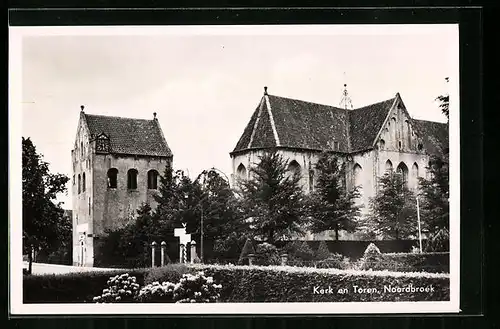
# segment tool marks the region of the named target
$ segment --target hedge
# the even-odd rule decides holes
[[[131,275],[136,277],[139,284],[143,286],[145,281],[172,281],[184,271],[193,273],[204,271],[205,275],[212,276],[215,282],[222,285],[220,302],[339,302],[362,301],[442,301],[449,300],[449,275],[433,273],[411,273],[380,271],[360,271],[329,269],[301,268],[282,266],[243,266],[192,264],[185,266],[169,266],[159,269],[141,269],[126,271]],[[99,295],[110,277],[124,272],[123,271],[93,272],[84,272],[58,275],[24,276],[24,303],[78,303],[91,302],[93,297]],[[421,288],[428,291],[414,291]],[[370,288],[374,291],[361,290]],[[345,292],[338,289],[345,289]]]
[[[340,302],[363,301],[448,301],[450,297],[449,284],[449,275],[445,274],[388,272],[389,271],[358,271],[331,269],[302,268],[279,266],[258,266],[252,267],[242,266],[205,265],[198,264],[189,266],[194,270],[203,270],[206,275],[213,276],[215,282],[222,284],[221,301],[226,302]],[[427,289],[427,291],[412,291],[411,287],[421,289]],[[367,288],[374,289],[374,291],[359,291]],[[340,289],[347,289],[347,293],[341,293]],[[397,291],[409,287],[408,291]]]
[[[383,253],[375,256],[371,256],[370,259],[361,259],[361,269],[383,270],[409,272],[413,272],[415,271],[422,272],[445,273],[449,273],[449,252],[435,252],[433,253]]]
[[[24,303],[80,303],[91,302],[93,297],[100,295],[102,291],[106,286],[107,280],[112,276],[123,273],[123,270],[110,270],[112,271],[85,272],[69,273],[65,274],[29,275],[23,276],[23,297]],[[137,269],[127,271],[131,276],[135,276],[141,287],[144,283],[144,278],[150,269]]]

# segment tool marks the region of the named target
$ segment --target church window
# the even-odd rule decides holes
[[[72,180],[72,184],[75,185],[75,175],[73,175]]]
[[[412,178],[414,187],[417,187],[418,185],[419,172],[419,168],[416,162],[415,162],[412,167]]]
[[[356,163],[353,168],[353,180],[354,186],[358,187],[359,188],[360,196],[361,197],[363,193],[362,188],[362,167],[357,163]]]
[[[391,161],[389,160],[387,160],[385,164],[385,170],[390,172],[391,171],[393,170],[393,166]]]
[[[408,147],[411,148],[411,129],[410,124],[408,120],[405,121],[406,127],[406,132]]]
[[[385,147],[385,140],[381,139],[379,143],[379,147],[382,151]]]
[[[148,171],[148,189],[157,189],[158,172],[155,170],[152,170]]]
[[[112,168],[108,170],[107,175],[108,184],[108,188],[117,188],[117,179],[118,171],[116,168]]]
[[[78,194],[82,193],[81,192],[81,176],[79,173],[78,178]]]
[[[84,172],[82,175],[82,192],[85,192],[86,188],[86,177]]]
[[[240,179],[246,179],[247,175],[247,171],[244,165],[242,164],[240,164],[237,169],[237,177]]]
[[[89,197],[88,202],[88,212],[90,216],[91,213],[91,201]]]
[[[84,155],[83,142],[80,143],[81,157],[85,156]]]
[[[314,171],[315,170],[311,169],[309,171],[309,190],[312,191],[314,190]]]
[[[423,149],[423,144],[421,143],[419,143],[417,147],[419,151],[422,151]]]
[[[127,175],[127,188],[130,189],[137,189],[137,177],[138,173],[136,169],[129,169]]]
[[[399,140],[398,145],[399,149],[403,148],[402,147],[402,142],[400,141]]]
[[[301,168],[297,161],[293,160],[289,163],[288,168],[288,170],[290,174],[294,175],[298,175],[300,177],[301,172]]]
[[[408,167],[404,164],[406,163],[402,162],[398,165],[397,169],[397,173],[401,175],[402,175],[403,180],[407,185],[408,181]]]

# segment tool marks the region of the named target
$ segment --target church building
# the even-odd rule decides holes
[[[230,156],[232,160],[233,186],[238,179],[249,179],[249,168],[256,164],[265,150],[276,149],[288,162],[288,169],[292,172],[300,174],[302,187],[306,192],[313,191],[317,177],[315,165],[321,152],[326,151],[337,154],[347,165],[346,181],[349,187],[360,186],[362,214],[367,214],[369,199],[376,195],[378,178],[389,168],[403,173],[409,187],[413,189],[418,188],[418,178],[426,174],[426,169],[431,155],[448,151],[448,128],[446,123],[418,120],[411,117],[399,93],[390,99],[356,109],[347,106],[341,108],[267,94],[267,86],[265,92]],[[308,235],[307,239],[323,239],[331,237],[330,232],[326,235]]]
[[[81,266],[94,266],[99,254],[99,238],[103,236],[106,229],[116,229],[135,217],[136,211],[142,203],[147,202],[154,208],[155,204],[153,196],[158,187],[160,174],[164,171],[166,166],[172,163],[173,155],[166,141],[155,113],[152,120],[86,114],[82,105],[73,149],[71,153],[73,170],[72,184],[73,256],[73,264]]]

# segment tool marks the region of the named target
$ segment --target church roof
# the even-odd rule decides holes
[[[334,151],[349,153],[367,150],[372,148],[376,138],[399,94],[390,99],[356,109],[351,110],[266,94],[262,99],[254,112],[241,137],[231,154],[252,149],[260,149],[274,147],[284,147],[297,149],[321,151]],[[428,152],[436,152],[438,146],[447,143],[448,131],[445,124],[419,120],[414,120],[417,132],[423,137],[424,144]]]
[[[171,157],[172,153],[165,139],[157,118],[151,120],[127,118],[123,117],[96,115],[82,113],[91,134],[94,138],[103,133],[110,139],[111,153],[120,154]]]
[[[449,147],[449,142],[448,129],[445,123],[413,119],[413,122],[422,139],[425,148],[429,154],[436,154],[447,153],[446,151]]]

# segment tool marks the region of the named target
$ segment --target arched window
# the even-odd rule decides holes
[[[396,119],[394,116],[391,120],[392,137],[395,142],[397,139],[397,134],[396,123]]]
[[[314,171],[315,170],[311,169],[309,171],[309,191],[313,191],[314,189]]]
[[[361,186],[362,180],[361,181],[362,171],[362,167],[357,163],[356,163],[353,168],[354,180],[354,185],[357,186]]]
[[[419,168],[416,162],[415,162],[412,167],[412,174],[413,186],[416,187],[418,186]]]
[[[407,141],[408,145],[407,143],[408,148],[411,148],[411,129],[410,124],[408,120],[405,121],[406,127],[406,131]]]
[[[398,143],[398,148],[401,149],[402,147],[402,143],[400,140]]]
[[[240,179],[246,179],[247,177],[247,171],[244,165],[242,164],[240,164],[237,169],[237,177]]]
[[[130,189],[137,189],[137,179],[138,171],[135,169],[129,169],[127,175],[127,188]]]
[[[118,171],[116,168],[112,168],[108,170],[107,175],[108,184],[108,188],[117,188],[117,179]]]
[[[385,140],[381,139],[379,143],[379,149],[382,150],[385,148]]]
[[[84,155],[83,142],[80,143],[81,156],[83,157]]]
[[[81,192],[81,176],[79,173],[78,178],[78,194],[82,193]]]
[[[300,178],[301,172],[301,168],[297,161],[293,160],[289,163],[288,167],[288,171],[293,175],[298,175]]]
[[[397,173],[402,175],[403,181],[406,183],[408,183],[408,169],[404,162],[402,162],[398,165],[397,169]]]
[[[157,189],[158,173],[156,170],[152,170],[148,171],[148,189]]]
[[[86,188],[86,177],[84,172],[82,175],[82,192],[85,192]]]
[[[421,151],[423,150],[423,144],[421,143],[419,143],[417,147],[418,150]]]
[[[390,173],[393,169],[393,165],[391,161],[389,160],[387,160],[385,164],[385,171],[389,171]]]

